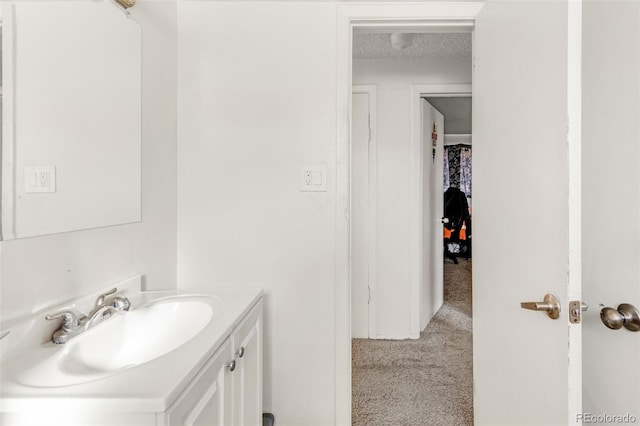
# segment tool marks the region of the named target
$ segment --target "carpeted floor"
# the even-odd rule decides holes
[[[420,339],[396,341],[384,340],[354,339],[352,347],[353,364],[352,381],[352,424],[359,426],[404,425],[408,426],[473,425],[472,364],[471,279],[471,260],[460,259],[458,265],[445,260],[444,304],[422,333]]]

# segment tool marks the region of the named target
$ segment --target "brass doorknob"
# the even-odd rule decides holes
[[[617,330],[624,326],[627,329],[635,332],[640,331],[640,313],[637,308],[630,304],[620,304],[617,309],[606,307],[601,310],[600,317],[605,326],[611,329]]]
[[[543,302],[521,302],[521,307],[525,309],[547,312],[545,313],[552,319],[556,319],[559,317],[561,309],[560,308],[560,304],[557,298],[552,294],[546,294],[544,298]]]

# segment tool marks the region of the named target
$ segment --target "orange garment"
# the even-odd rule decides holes
[[[459,233],[459,240],[466,240],[466,221],[463,221],[462,226]],[[445,227],[444,228],[444,238],[446,239],[450,239],[452,234],[452,230]]]

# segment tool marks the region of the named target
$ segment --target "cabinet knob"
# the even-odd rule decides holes
[[[243,357],[245,353],[245,349],[244,347],[241,347],[236,351],[236,355],[240,358],[242,358]]]
[[[232,360],[230,363],[225,365],[226,368],[229,368],[229,371],[233,372],[234,371],[236,367],[236,363],[235,360]]]

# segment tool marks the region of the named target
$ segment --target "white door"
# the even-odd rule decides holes
[[[573,163],[570,153],[574,128],[568,128],[568,120],[573,114],[570,94],[577,74],[570,59],[580,48],[580,31],[569,24],[574,11],[571,2],[497,1],[487,2],[477,18],[474,37],[473,113],[474,228],[473,245],[474,420],[477,425],[560,425],[575,421],[575,411],[580,410],[580,375],[574,374],[580,363],[580,353],[573,340],[581,326],[570,324],[567,313],[570,295],[580,294],[573,253],[579,249],[579,237],[570,226],[581,204],[573,198],[575,181],[570,179]],[[545,313],[521,309],[522,301],[542,301],[546,293],[553,293],[559,300],[562,311],[558,319],[551,319]],[[577,34],[578,44],[568,41]]]
[[[422,210],[422,271],[420,305],[420,330],[423,330],[441,306],[443,302],[443,230],[441,221],[443,209],[443,152],[444,130],[444,116],[438,111],[426,100],[421,99],[421,119],[423,191]]]
[[[370,101],[368,93],[352,93],[352,129],[351,162],[352,183],[351,194],[351,215],[352,291],[351,302],[352,338],[369,338],[369,303],[370,299],[369,280],[369,175]]]
[[[432,256],[433,261],[432,278],[434,292],[434,296],[432,300],[432,310],[436,313],[442,305],[444,300],[443,265],[443,225],[442,221],[444,205],[443,157],[444,153],[444,117],[440,113],[436,111],[437,115],[436,124],[436,143],[433,162],[434,166],[432,170],[433,177],[431,191],[431,206],[432,226],[434,230],[432,237]]]
[[[587,1],[583,3],[583,128],[582,136],[583,250],[583,300],[590,305],[583,322],[583,409],[586,422],[640,424],[640,334],[625,329],[611,330],[604,326],[599,318],[600,304],[614,308],[624,302],[640,308],[640,2]],[[595,416],[610,415],[603,422]],[[616,391],[608,388],[615,383]],[[593,415],[591,419],[586,418],[586,413]]]

